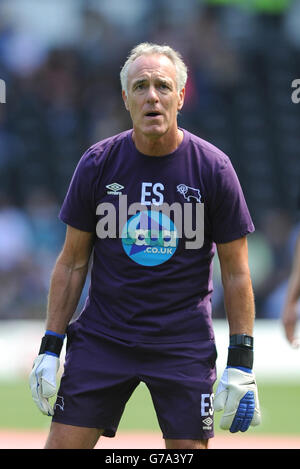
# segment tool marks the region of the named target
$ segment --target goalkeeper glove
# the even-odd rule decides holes
[[[51,416],[55,413],[49,402],[49,398],[55,395],[56,391],[56,376],[60,364],[59,357],[63,344],[64,336],[47,330],[42,340],[41,346],[37,357],[34,361],[32,370],[29,377],[29,383],[33,400],[41,412],[46,415]]]
[[[253,345],[235,345],[229,347],[227,367],[224,372],[217,388],[214,403],[214,410],[219,411],[225,410],[220,422],[220,427],[233,433],[240,431],[245,432],[250,426],[255,426],[260,424],[261,419],[257,389],[255,376],[252,370],[253,360]],[[232,336],[231,343],[232,343],[242,336]],[[246,339],[251,339],[247,335]]]

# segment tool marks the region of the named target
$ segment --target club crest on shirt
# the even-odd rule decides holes
[[[183,195],[184,199],[190,202],[192,198],[196,199],[196,200],[199,204],[201,201],[201,195],[200,190],[186,185],[187,184],[181,184],[177,185],[177,191],[181,194]]]

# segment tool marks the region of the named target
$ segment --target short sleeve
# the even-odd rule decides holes
[[[94,155],[91,149],[85,152],[78,164],[71,180],[66,196],[64,200],[58,217],[65,223],[80,230],[90,232],[94,232],[96,223],[95,190],[95,183],[97,175],[97,169],[94,163]]]
[[[239,180],[229,158],[227,156],[222,165],[215,176],[213,195],[210,210],[210,217],[212,237],[215,243],[222,243],[229,242],[247,235],[255,230]]]

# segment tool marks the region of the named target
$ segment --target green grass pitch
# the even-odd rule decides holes
[[[300,383],[276,384],[270,383],[259,384],[259,394],[263,420],[261,425],[255,428],[250,428],[250,433],[300,435],[300,408],[299,404],[300,388]],[[0,398],[1,406],[0,429],[48,429],[51,419],[41,414],[32,401],[29,386],[26,380],[11,382],[0,382]],[[149,392],[145,385],[140,384],[127,404],[118,430],[129,431],[160,431]],[[223,431],[218,428],[221,413],[215,413],[215,427],[216,433]]]

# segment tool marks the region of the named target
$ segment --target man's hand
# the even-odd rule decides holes
[[[229,430],[233,433],[240,431],[244,432],[251,426],[260,425],[261,419],[257,389],[254,373],[250,370],[247,372],[234,367],[228,367],[225,370],[218,385],[214,401],[214,410],[219,411],[225,410],[220,422],[220,427],[225,430]]]
[[[53,355],[47,354],[40,354],[34,361],[33,368],[30,375],[29,380],[30,387],[33,399],[40,411],[45,415],[52,416],[54,413],[53,409],[47,400],[56,394],[56,375],[59,368],[59,358]]]
[[[282,320],[286,337],[289,342],[293,348],[300,348],[300,341],[298,337],[296,337],[296,329],[298,318],[298,307],[297,309],[298,303],[296,302],[289,302],[285,307],[282,316]]]

